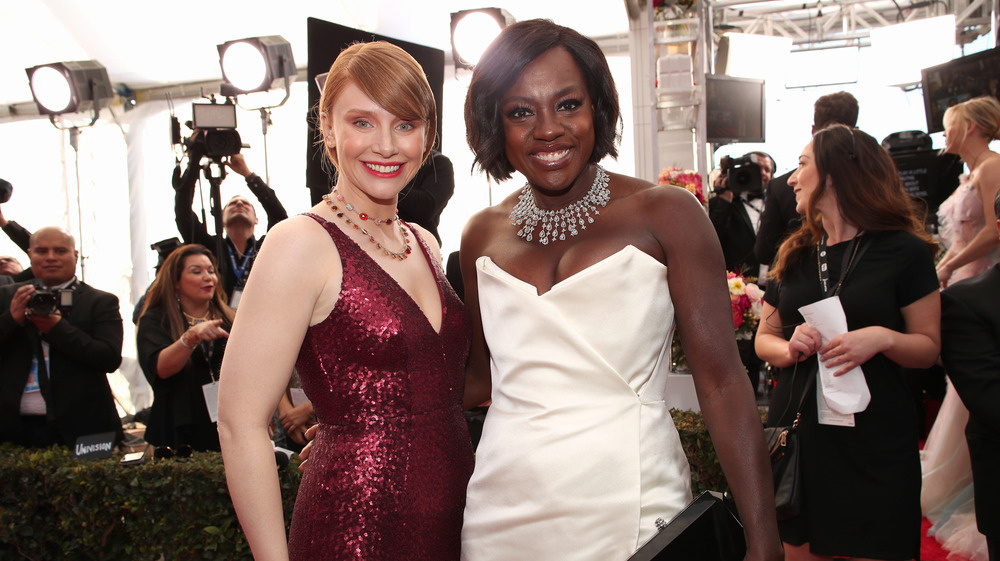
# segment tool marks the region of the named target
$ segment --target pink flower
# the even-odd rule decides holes
[[[671,185],[683,188],[694,194],[702,205],[706,204],[705,196],[700,175],[691,170],[684,170],[674,167],[670,167],[662,169],[658,176],[658,184],[663,185]]]

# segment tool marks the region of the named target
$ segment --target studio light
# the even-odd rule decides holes
[[[485,50],[502,29],[515,22],[513,16],[505,10],[500,8],[484,8],[480,9],[458,11],[451,14],[451,40],[454,62],[456,69],[470,69],[474,67]]]
[[[297,73],[290,43],[280,36],[274,35],[229,41],[218,46],[220,62],[225,82],[221,93],[225,96],[270,90],[278,80],[285,80],[286,89],[291,78]]]
[[[95,60],[62,62],[40,65],[26,69],[33,97],[40,113],[52,117],[63,114],[90,111],[94,113],[92,124],[96,121],[100,109],[109,105],[115,94],[104,66]]]

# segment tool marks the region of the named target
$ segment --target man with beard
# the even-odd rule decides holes
[[[222,208],[222,222],[225,235],[221,255],[216,255],[222,287],[228,297],[230,307],[236,308],[253,263],[264,237],[256,239],[254,233],[258,220],[253,204],[245,197],[236,194]],[[196,145],[191,147],[188,156],[190,163],[182,175],[179,164],[175,170],[173,182],[175,189],[175,220],[184,243],[199,243],[216,252],[217,246],[215,236],[209,234],[206,226],[192,209],[195,185],[200,169],[200,163],[203,156]],[[260,177],[249,169],[242,154],[235,154],[223,160],[224,165],[245,178],[250,191],[255,195],[265,211],[268,219],[268,230],[281,220],[287,218],[287,213],[274,192]]]

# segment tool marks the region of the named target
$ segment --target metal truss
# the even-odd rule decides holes
[[[963,45],[996,28],[997,0],[813,0],[797,2],[793,0],[708,0],[713,28],[717,36],[730,31],[753,34],[790,37],[793,42],[793,51],[869,45],[871,31],[876,28],[933,17],[951,14],[956,15],[956,43]]]

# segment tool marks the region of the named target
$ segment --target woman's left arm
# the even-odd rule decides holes
[[[679,334],[694,375],[695,386],[703,415],[724,472],[733,492],[741,519],[747,531],[748,547],[746,559],[776,561],[784,558],[777,530],[771,472],[760,417],[753,390],[740,360],[736,344],[723,256],[713,226],[696,200],[683,191],[660,188],[655,201],[643,205],[650,214],[646,218],[667,259],[669,289],[675,307]]]
[[[915,302],[901,309],[905,324],[905,331],[901,332],[878,326],[871,326],[848,332],[833,338],[819,350],[819,358],[829,368],[838,368],[834,375],[839,376],[863,364],[880,352],[895,363],[907,368],[926,368],[933,365],[940,353],[940,319],[941,315],[940,292],[935,290]]]

